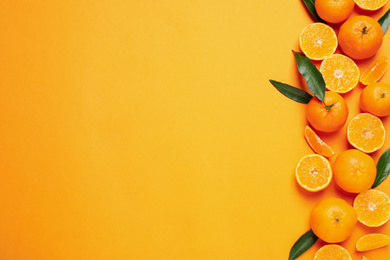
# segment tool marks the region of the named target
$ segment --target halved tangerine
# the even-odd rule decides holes
[[[321,139],[320,138],[309,126],[306,126],[305,131],[305,138],[307,142],[312,149],[312,150],[318,154],[322,155],[326,157],[330,157],[334,155],[334,151]]]
[[[329,244],[331,245],[326,245],[320,248],[316,253],[313,260],[352,260],[352,259],[349,253],[346,249],[339,245],[335,244]]]
[[[377,227],[382,225],[386,223],[390,218],[390,199],[387,194],[378,190],[367,190],[357,195],[354,201],[354,207],[356,211],[358,220],[365,225],[371,227]]]
[[[367,234],[369,235],[365,235],[358,240],[356,244],[356,250],[361,252],[363,251],[367,251],[372,250],[390,245],[390,237],[386,235],[382,234]]]
[[[354,0],[357,5],[364,10],[367,10],[372,11],[377,10],[384,6],[387,2],[387,0]]]
[[[306,26],[301,33],[299,37],[300,48],[304,53],[307,57],[313,60],[322,60],[327,57],[333,54],[337,48],[338,42],[337,37],[333,29],[329,26],[323,23],[313,23]]]
[[[354,117],[349,123],[347,129],[347,135],[349,143],[357,149],[363,152],[367,153],[371,153],[376,151],[380,149],[383,145],[385,140],[385,136],[386,132],[382,122],[379,118],[368,113],[361,113]]]
[[[369,85],[370,84],[378,81],[384,74],[387,68],[388,63],[388,59],[385,55],[375,61],[371,64],[367,68],[362,74],[360,78],[360,82],[365,85]]]
[[[311,154],[313,155],[308,155],[303,157],[299,162],[296,168],[295,174],[298,184],[305,189],[309,191],[314,192],[319,191],[324,189],[328,186],[331,181],[332,177],[332,172],[331,167],[329,162],[326,158],[321,155],[315,154]]]
[[[344,55],[340,54],[334,54],[324,59],[321,64],[320,68],[320,72],[321,72],[326,84],[326,88],[335,92],[342,93],[346,93],[355,88],[359,81],[360,71],[358,67],[354,61],[348,57]]]

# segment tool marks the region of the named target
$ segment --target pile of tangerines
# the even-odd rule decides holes
[[[361,74],[354,60],[366,59],[375,55],[381,47],[385,31],[379,23],[371,17],[360,15],[349,18],[356,4],[362,9],[374,11],[384,6],[388,0],[315,0],[315,14],[325,21],[332,24],[342,23],[337,36],[331,26],[321,22],[309,24],[304,28],[299,37],[300,48],[308,59],[322,61],[319,69],[327,89],[322,100],[314,93],[307,102],[297,101],[307,104],[306,116],[311,127],[305,126],[305,138],[315,153],[302,158],[296,167],[295,176],[299,185],[310,192],[315,192],[325,189],[333,179],[339,187],[347,192],[357,194],[352,206],[340,198],[326,198],[315,205],[311,212],[310,221],[312,236],[305,234],[294,244],[289,260],[294,259],[308,249],[309,239],[318,238],[330,244],[326,245],[319,249],[315,255],[315,260],[338,259],[352,259],[347,250],[337,244],[347,239],[353,231],[357,221],[370,227],[377,227],[385,224],[390,218],[390,199],[386,193],[375,189],[384,179],[377,181],[377,166],[369,154],[380,149],[384,145],[386,132],[380,117],[390,116],[390,84],[379,82],[386,70],[388,61],[386,57],[379,58]],[[327,158],[334,155],[333,151],[315,132],[334,132],[345,126],[348,116],[348,106],[341,94],[349,92],[360,82],[367,87],[362,90],[359,103],[362,112],[349,121],[347,127],[347,139],[354,148],[340,153],[331,166]],[[359,251],[366,251],[389,245],[390,237],[384,234],[368,234],[358,240],[355,247]],[[271,82],[285,95],[296,101],[294,96],[302,93],[291,88],[283,91]],[[334,54],[339,44],[343,54]]]

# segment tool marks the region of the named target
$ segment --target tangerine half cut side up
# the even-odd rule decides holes
[[[327,57],[333,54],[338,46],[338,42],[337,37],[333,29],[329,26],[323,23],[313,23],[306,26],[301,33],[299,37],[299,41],[300,47],[304,54],[309,58],[313,60],[322,60]]]
[[[324,189],[328,186],[331,181],[332,177],[332,172],[330,164],[328,160],[324,157],[320,155],[316,154],[311,154],[313,155],[308,155],[303,157],[299,162],[296,168],[295,175],[297,181],[300,186],[306,190],[312,192],[316,192]]]
[[[383,225],[389,220],[390,216],[390,199],[387,194],[381,191],[377,190],[367,190],[357,195],[354,201],[354,207],[356,211],[358,220],[365,225],[371,227],[378,227]]]
[[[320,71],[325,81],[327,89],[340,93],[345,93],[355,88],[359,81],[360,71],[358,67],[354,61],[348,57],[344,55],[340,54],[335,54],[328,57],[323,60],[320,67]]]
[[[385,136],[386,132],[382,122],[379,118],[368,113],[361,113],[354,117],[349,123],[347,129],[347,136],[349,143],[357,149],[365,153],[371,153],[376,151],[380,149],[383,145],[385,141]]]
[[[352,260],[352,259],[349,253],[346,249],[339,245],[335,244],[329,244],[331,245],[326,245],[320,248],[316,253],[313,260],[331,260],[329,259],[336,260]]]

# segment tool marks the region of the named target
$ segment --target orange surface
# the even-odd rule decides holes
[[[141,259],[287,259],[291,247],[298,237],[309,229],[310,209],[322,198],[333,196],[340,197],[352,204],[354,196],[340,191],[333,182],[325,191],[314,194],[306,192],[295,183],[294,170],[300,158],[313,152],[304,139],[304,129],[307,124],[304,105],[289,100],[272,87],[267,79],[273,79],[303,87],[302,79],[298,74],[291,49],[299,50],[298,35],[312,21],[300,1],[150,1],[47,0],[37,1],[0,1],[0,89],[0,256],[1,260]],[[338,154],[349,147],[344,126],[339,132],[319,136]],[[373,231],[359,224],[350,238],[342,244],[351,254],[354,260],[364,255],[354,250],[357,239]],[[363,86],[359,84],[354,90],[344,96],[350,108],[349,120],[359,112],[358,98]],[[389,247],[364,253],[370,259],[388,259],[390,251]],[[390,56],[390,33],[376,57]],[[318,243],[299,259],[311,259],[323,243]],[[390,144],[389,137],[384,146],[372,155],[376,161]],[[357,63],[362,71],[374,61],[374,57]],[[385,224],[374,231],[390,235],[390,224]],[[377,188],[390,194],[390,179]],[[377,19],[390,7],[388,3],[383,9],[370,14]],[[390,118],[384,118],[385,128],[390,129]],[[390,73],[386,73],[381,81],[390,82]],[[353,15],[363,12],[356,7]]]

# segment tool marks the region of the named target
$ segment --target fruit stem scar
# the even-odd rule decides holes
[[[335,221],[336,219],[336,222],[340,222],[341,221],[339,217],[336,217]]]
[[[323,100],[323,104],[325,105],[327,112],[328,112],[332,109],[330,108],[336,104],[334,103],[330,105],[326,105],[324,101]]]
[[[364,26],[362,30],[363,35],[364,34],[367,34],[368,33],[367,28],[367,26]]]
[[[384,98],[386,93],[387,92],[383,92],[381,95],[381,98]]]

